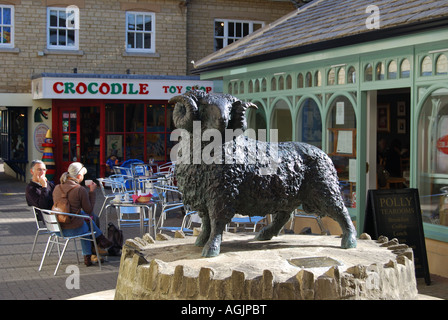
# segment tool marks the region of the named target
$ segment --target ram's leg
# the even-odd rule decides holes
[[[356,248],[357,244],[356,235],[357,235],[356,230],[352,222],[348,211],[343,203],[341,197],[341,201],[337,201],[334,205],[333,210],[329,209],[329,213],[327,215],[336,221],[340,226],[343,232],[342,237],[341,244],[341,248],[347,249],[350,248]]]
[[[197,238],[195,244],[197,246],[202,247],[206,244],[210,237],[211,228],[210,223],[210,219],[208,213],[201,215],[202,223],[201,232]]]
[[[272,223],[265,227],[261,230],[260,231],[255,238],[257,240],[263,241],[272,239],[272,237],[277,236],[282,228],[289,220],[291,218],[292,212],[277,212],[279,213],[275,214]]]
[[[211,229],[210,236],[207,243],[205,245],[202,252],[202,256],[207,257],[211,257],[218,256],[220,252],[220,247],[222,239],[222,234],[225,229],[226,224],[227,222],[220,220],[216,220],[213,218],[210,219],[210,223]]]

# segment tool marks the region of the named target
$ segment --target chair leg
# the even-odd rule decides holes
[[[53,237],[54,236],[49,236],[42,258],[38,271],[41,271],[45,258],[46,257],[48,248]]]
[[[68,244],[70,240],[69,238],[68,240],[66,240],[64,247],[62,251],[62,253],[59,258],[54,274],[55,276],[57,272],[61,262],[64,254],[66,250]]]
[[[37,239],[39,235],[39,230],[37,230],[35,236],[31,252],[30,259],[31,261],[32,259],[35,248],[35,244],[36,246]]]

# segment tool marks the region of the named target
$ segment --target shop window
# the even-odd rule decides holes
[[[67,13],[67,8],[47,7],[47,48],[50,49],[78,50],[79,44],[79,26],[72,24],[76,21],[79,21],[79,16],[75,19],[76,16],[69,16]]]
[[[400,77],[403,78],[409,78],[410,76],[410,63],[408,59],[404,59],[401,63],[400,68]]]
[[[448,226],[448,89],[438,89],[429,96],[424,103],[419,117],[418,132],[418,186],[423,217],[423,221],[429,223],[439,225]]]
[[[383,63],[379,62],[376,66],[376,80],[384,80],[385,78],[385,68]]]
[[[335,71],[334,69],[330,69],[330,71],[328,73],[327,84],[330,85],[334,85],[335,83]]]
[[[312,99],[308,98],[301,104],[297,120],[297,141],[303,142],[322,148],[322,120],[320,111],[316,102]]]
[[[397,77],[397,65],[395,61],[391,61],[388,66],[388,79],[396,79]]]
[[[347,97],[341,96],[334,100],[330,106],[328,120],[326,125],[328,134],[328,147],[327,151],[335,166],[338,174],[341,190],[346,207],[356,208],[356,117],[353,105]]]
[[[279,100],[275,105],[272,115],[271,128],[278,130],[278,142],[288,141],[292,141],[292,120],[290,110],[287,104],[284,100]]]
[[[155,53],[155,13],[147,12],[126,12],[126,51],[131,52],[142,52]]]
[[[445,54],[441,54],[437,59],[436,64],[436,75],[447,75],[448,73],[448,60]]]
[[[348,71],[347,82],[350,83],[356,83],[356,71],[354,67],[352,66],[350,67],[349,67]]]
[[[373,69],[371,63],[367,64],[364,70],[364,81],[372,81],[373,79]]]
[[[342,84],[341,85],[345,84],[345,68],[343,67],[341,67],[338,72],[338,84]]]
[[[314,80],[315,82],[315,86],[318,87],[322,86],[322,76],[320,71],[316,71],[315,74]]]
[[[14,6],[8,5],[0,5],[0,48],[14,48]]]
[[[422,60],[421,67],[421,75],[424,76],[431,76],[432,74],[432,59],[428,56],[427,56]]]
[[[155,104],[145,104],[135,103],[123,104],[111,103],[106,105],[106,122],[105,131],[107,148],[106,149],[106,159],[111,155],[116,155],[121,162],[130,159],[139,159],[146,162],[150,158],[161,162],[169,160],[169,152],[164,152],[174,144],[169,141],[170,133],[174,128],[172,117],[173,105]]]
[[[304,81],[302,73],[299,73],[297,79],[297,87],[299,88],[303,88],[304,86]]]

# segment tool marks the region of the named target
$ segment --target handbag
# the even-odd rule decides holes
[[[62,195],[60,199],[53,204],[52,209],[54,211],[65,213],[70,213],[70,204],[67,197],[69,192],[75,188],[79,187],[79,185],[75,185],[65,193],[63,192],[61,187],[61,189]],[[72,217],[66,215],[62,215],[56,214],[56,217],[58,222],[63,224],[71,222],[72,218]]]

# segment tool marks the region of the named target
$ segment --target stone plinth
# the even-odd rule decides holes
[[[171,238],[165,241],[155,241],[149,236],[127,240],[123,250],[116,290],[115,299],[186,299],[231,300],[292,299],[416,299],[417,291],[412,250],[394,239],[390,241],[383,237],[380,242],[371,240],[359,240],[356,249],[340,249],[340,237],[330,236],[296,235],[284,235],[262,242],[253,240],[255,234],[241,233],[225,233],[221,247],[221,253],[218,257],[208,258],[201,257],[202,248],[194,246],[195,237]]]

